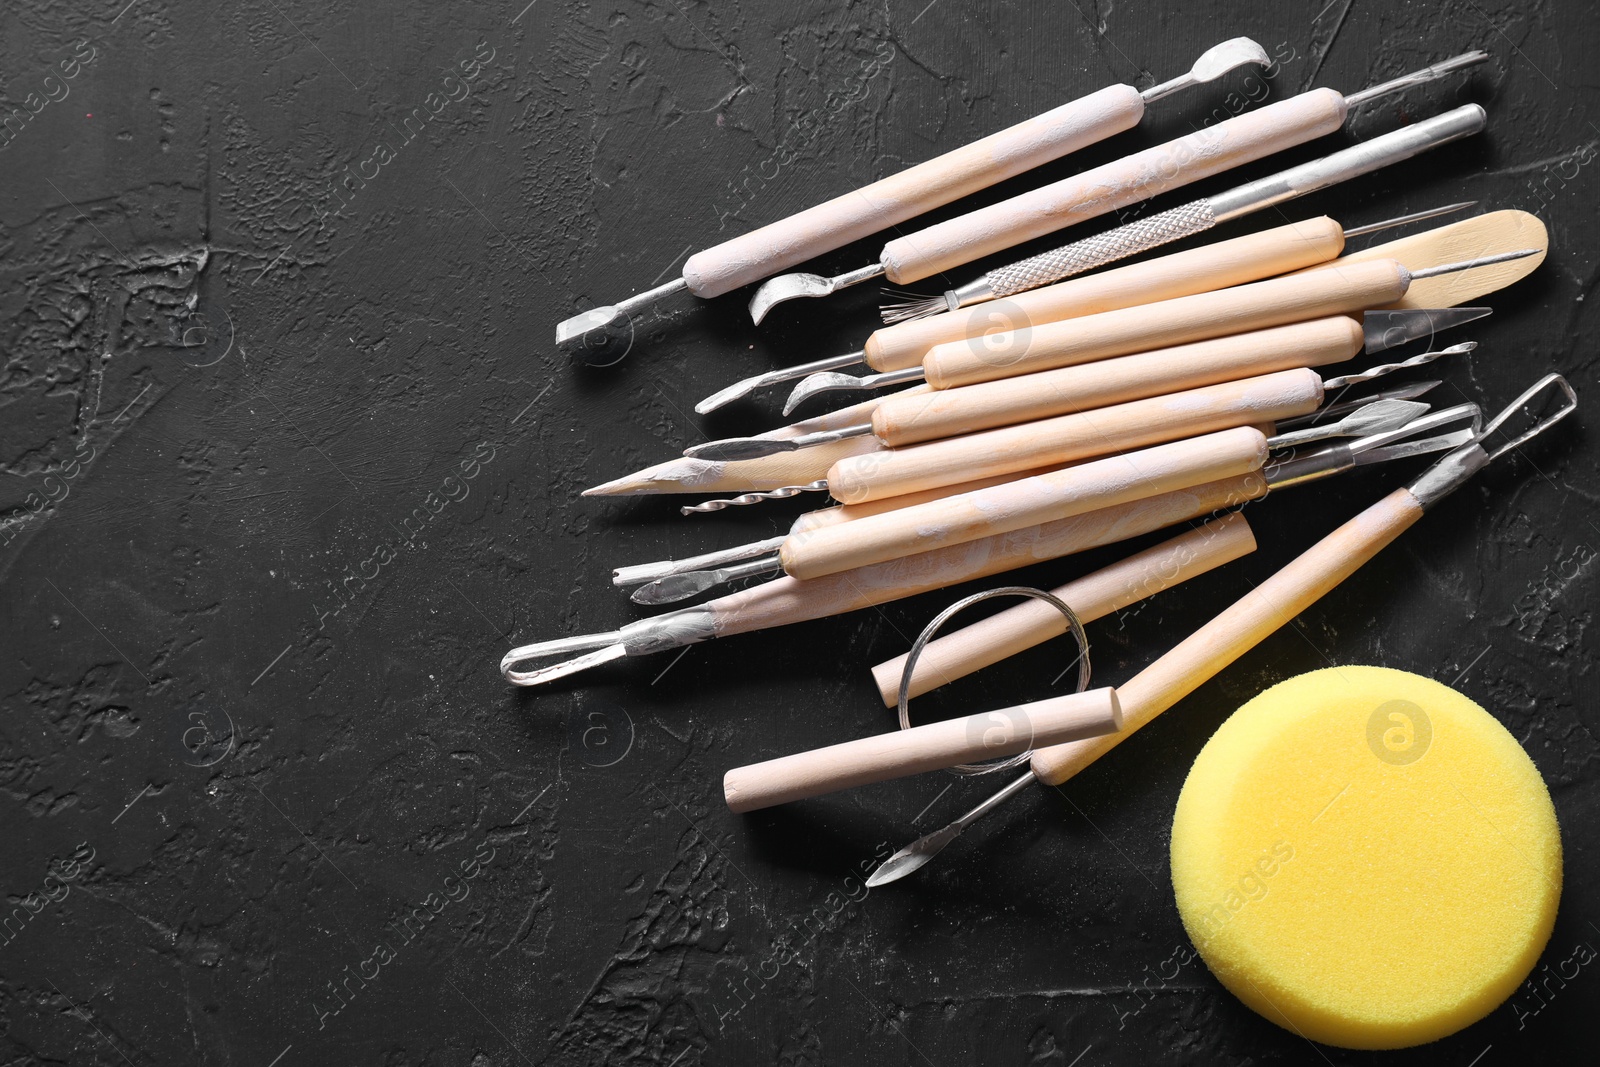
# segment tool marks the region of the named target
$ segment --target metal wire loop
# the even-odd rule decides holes
[[[919,634],[907,655],[898,687],[897,704],[900,729],[911,729],[909,713],[909,691],[916,664],[925,647],[950,618],[974,604],[1001,596],[1020,596],[1044,601],[1058,610],[1065,618],[1079,648],[1077,692],[1084,692],[1088,687],[1091,675],[1089,644],[1081,621],[1072,608],[1054,594],[1034,587],[1020,586],[1006,586],[975,593],[959,600],[942,611]],[[1016,767],[1028,761],[1032,751],[981,764],[959,764],[947,769],[959,775],[981,775]]]

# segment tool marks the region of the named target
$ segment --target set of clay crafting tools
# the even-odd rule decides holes
[[[1353,572],[1479,469],[1573,411],[1577,399],[1563,378],[1548,374],[1486,424],[1475,403],[1436,403],[1441,380],[1407,380],[1409,370],[1476,359],[1477,342],[1454,336],[1492,312],[1480,302],[1522,279],[1542,262],[1549,242],[1543,223],[1527,213],[1460,202],[1373,221],[1290,216],[1289,202],[1485,131],[1488,112],[1468,103],[1267,175],[986,271],[938,295],[895,295],[860,350],[752,375],[702,400],[702,413],[798,379],[783,412],[844,392],[855,402],[750,436],[712,441],[588,490],[585,496],[698,495],[686,515],[825,493],[833,502],[801,514],[780,535],[667,560],[617,565],[612,584],[643,606],[695,602],[600,633],[546,639],[510,650],[500,669],[517,686],[539,686],[624,659],[849,612],[1026,568],[1176,527],[1175,535],[1049,590],[1016,584],[966,597],[938,617],[905,655],[873,667],[870,680],[885,705],[899,708],[899,731],[843,726],[841,743],[728,770],[724,798],[739,813],[935,769],[981,774],[1029,763],[1030,771],[952,823],[896,854],[872,878],[885,883],[916,870],[975,820],[1032,783],[1059,784],[1139,729]],[[1188,74],[1145,90],[1116,85],[690,257],[673,282],[562,322],[557,342],[591,363],[632,330],[631,319],[686,292],[708,299],[757,283],[748,307],[757,324],[778,304],[880,279],[907,286],[1340,131],[1352,109],[1473,67],[1488,55],[1471,51],[1351,94],[1318,87],[918,230],[902,223],[1137,126],[1149,103],[1268,60],[1258,44],[1240,37],[1206,51]],[[1407,464],[1434,456],[1433,466],[1325,538],[1120,686],[1089,688],[1087,624],[1251,553],[1256,543],[1241,504],[1360,468]],[[1081,645],[1077,693],[912,727],[907,701],[1070,631]],[[877,261],[837,276],[777,273],[892,228]],[[994,596],[1023,596],[1025,602],[937,637],[954,613]],[[1220,240],[1203,239],[1212,228],[1270,210],[1271,225]],[[1347,243],[1382,231],[1388,241],[1352,252]],[[1383,353],[1384,363],[1342,367]]]

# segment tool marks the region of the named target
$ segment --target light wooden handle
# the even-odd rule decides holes
[[[1107,687],[873,736],[728,770],[724,778],[724,795],[730,811],[740,813],[964,763],[1014,755],[1036,747],[1103,735],[1118,729],[1122,720],[1115,690]]]
[[[1342,126],[1347,110],[1343,95],[1332,89],[1317,89],[1227,120],[1035,190],[889,242],[880,259],[892,284],[909,284],[1016,245],[1333,132]]]
[[[1398,489],[1339,528],[1240,599],[1118,689],[1125,710],[1125,727],[1115,738],[1074,743],[1038,750],[1031,761],[1034,772],[1043,783],[1057,785],[1067,780],[1305,610],[1379,552],[1422,516],[1422,507],[1407,489]]]
[[[1139,91],[1128,85],[1113,85],[947,153],[691,256],[682,271],[691,291],[702,298],[718,296],[917,216],[1135,126],[1143,117],[1144,103]]]
[[[717,637],[755,631],[844,613],[951,586],[1137,536],[1187,520],[1232,508],[1267,492],[1261,472],[1252,473],[952,547],[808,581],[783,576],[707,603]]]
[[[1322,269],[1186,297],[988,336],[980,342],[958,341],[935,346],[923,360],[928,384],[944,389],[1091,361],[1326,316],[1358,312],[1392,302],[1405,294],[1410,277],[1398,262],[1379,260]]]
[[[956,341],[1232,287],[1333,260],[1344,247],[1343,229],[1336,221],[1323,216],[1068,280],[999,300],[881,328],[871,335],[864,346],[868,365],[881,372],[920,365],[930,349],[939,344]]]
[[[1243,513],[1234,512],[1052,590],[1086,624],[1254,551],[1257,542]],[[924,646],[912,673],[907,697],[914,698],[1064,634],[1070,629],[1065,618],[1052,604],[1029,598],[1008,609],[937,638]],[[895,707],[907,657],[906,653],[872,667],[873,680],[886,707]]]
[[[906,507],[943,499],[1021,478],[1044,474],[1059,469],[1059,465],[1038,468],[1021,473],[1004,473],[925,491],[853,505],[837,505],[808,512],[798,517],[789,532],[797,534],[842,524]]]
[[[871,414],[875,437],[889,446],[898,447],[1025,422],[1298,367],[1317,367],[1350,359],[1363,349],[1362,325],[1349,316],[1334,316],[1061,368],[950,389],[886,397]]]
[[[942,440],[841,459],[827,471],[830,495],[848,505],[913,492],[1009,470],[1017,471],[1151,445],[1238,426],[1247,426],[1309,413],[1322,401],[1321,378],[1310,369],[1294,369]]]
[[[779,551],[784,571],[796,579],[812,579],[989,537],[1260,469],[1267,456],[1266,437],[1251,427],[1239,427],[1150,448],[1128,451],[1054,472],[999,485],[789,537]]]

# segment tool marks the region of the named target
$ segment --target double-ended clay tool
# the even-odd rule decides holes
[[[617,303],[582,312],[557,325],[557,345],[571,356],[600,358],[630,327],[632,317],[683,290],[703,299],[715,297],[949,203],[1137,126],[1148,103],[1214,80],[1243,65],[1269,66],[1269,56],[1255,41],[1241,37],[1222,42],[1203,53],[1188,73],[1141,91],[1129,85],[1113,85],[920,164],[690,256],[677,279]]]
[[[1576,410],[1576,395],[1564,378],[1552,373],[1536,383],[1465,443],[1447,453],[1410,484],[1395,491],[1344,524],[1115,690],[1124,716],[1122,729],[1105,737],[1038,749],[1031,756],[1031,769],[953,823],[912,843],[883,863],[866,882],[872,887],[894,881],[920,868],[976,820],[1034,782],[1049,786],[1061,785],[1314,604],[1489,463],[1535,438]],[[1564,395],[1565,404],[1491,452],[1489,441],[1515,416],[1551,389]]]
[[[1348,96],[1331,89],[1314,89],[992,205],[900,237],[886,244],[877,263],[831,278],[802,273],[779,276],[760,285],[749,305],[752,318],[759,323],[775,304],[801,297],[817,297],[882,276],[897,285],[911,284],[1000,251],[1338,131],[1352,108],[1486,61],[1487,52],[1473,51]]]
[[[823,391],[872,390],[926,380],[933,389],[942,390],[1041,371],[1319,317],[1375,309],[1402,299],[1415,281],[1541,255],[1542,248],[1524,248],[1411,270],[1395,259],[1337,261],[1312,270],[1223,289],[1066,320],[994,332],[978,339],[942,343],[931,348],[916,367],[860,377],[835,374],[814,375],[795,386],[790,406]],[[697,446],[691,455],[701,455],[708,446]]]
[[[1357,439],[1273,464],[1268,478],[1276,487],[1327,476],[1360,466],[1362,454],[1460,421],[1477,421],[1477,407],[1467,403],[1429,414],[1427,405],[1394,399],[1368,405],[1344,417],[1268,437],[1255,427],[1243,426],[1073,464],[1047,473],[1022,476],[982,489],[892,509],[848,523],[813,527],[784,538],[774,552],[739,563],[703,570],[672,573],[640,586],[630,597],[636,603],[656,605],[679,601],[729,581],[782,573],[798,579],[812,579],[1140,499],[1257,470],[1268,462],[1268,453],[1349,436]]]
[[[551,640],[513,648],[501,661],[501,674],[519,687],[547,684],[612,661],[674,649],[714,639],[841,614],[970,581],[1134,537],[1178,523],[1218,513],[1260,497],[1279,485],[1300,485],[1343,470],[1340,451],[1325,461],[1329,469],[1319,473],[1317,451],[1260,470],[971,541],[809,580],[783,576],[703,603],[627,624],[618,630]],[[1380,438],[1385,444],[1365,454],[1365,463],[1400,459],[1459,444],[1455,433],[1420,442],[1404,442],[1405,435],[1434,425],[1450,412],[1428,414]],[[1315,402],[1295,404],[1285,415],[1310,414]],[[525,670],[522,666],[576,653],[570,658]],[[1470,415],[1476,412],[1468,405],[1451,411]]]

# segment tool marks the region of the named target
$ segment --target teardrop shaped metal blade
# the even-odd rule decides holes
[[[917,871],[959,836],[965,827],[957,821],[920,838],[900,850],[883,863],[866,879],[865,886],[875,887],[895,881]]]
[[[690,458],[720,461],[731,461],[757,459],[776,454],[795,451],[802,447],[796,439],[785,439],[749,437],[745,438],[731,438],[707,442],[685,449],[683,455]]]
[[[1487,317],[1493,310],[1487,307],[1458,307],[1454,308],[1427,309],[1372,310],[1364,313],[1362,319],[1365,354],[1375,354],[1413,341],[1429,338],[1436,334]]]

